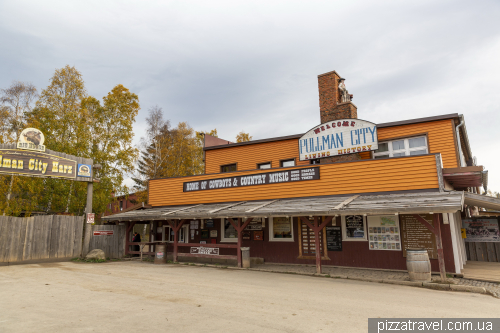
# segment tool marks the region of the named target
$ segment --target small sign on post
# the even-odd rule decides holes
[[[93,231],[93,235],[96,236],[102,236],[100,235],[107,236],[112,236],[113,234],[113,230],[103,230],[99,231]]]
[[[95,213],[87,213],[87,223],[90,224],[94,223],[95,221]]]

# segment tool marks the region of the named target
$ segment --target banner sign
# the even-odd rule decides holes
[[[190,250],[190,254],[194,254],[211,255],[219,255],[219,248],[215,248],[199,247],[191,247]]]
[[[95,213],[88,213],[86,214],[87,216],[87,223],[90,224],[94,223],[95,221]]]
[[[378,141],[376,124],[367,121],[356,119],[343,119],[330,122],[324,123],[315,127],[303,135],[299,140],[299,152],[301,161],[362,152],[370,151],[378,149]]]
[[[466,233],[465,242],[500,242],[500,238],[499,225],[497,219],[477,219],[473,220],[467,219],[462,220]]]
[[[183,191],[187,192],[216,189],[225,188],[250,186],[259,185],[280,183],[311,180],[316,180],[320,179],[319,167],[311,167],[313,168],[308,168],[288,170],[257,174],[239,176],[190,182],[183,182]]]
[[[35,152],[17,149],[0,149],[0,173],[17,174],[22,175],[61,178],[76,178],[76,173],[77,161],[58,156],[40,152]]]
[[[96,236],[104,235],[105,236],[111,236],[113,235],[113,231],[111,230],[103,230],[99,231],[93,231],[93,235]]]

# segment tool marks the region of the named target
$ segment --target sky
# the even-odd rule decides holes
[[[13,80],[32,82],[40,91],[47,87],[54,71],[67,65],[74,66],[82,73],[88,94],[101,99],[117,84],[122,84],[139,96],[141,108],[134,127],[136,145],[145,131],[145,121],[149,108],[159,105],[173,125],[185,120],[196,130],[217,129],[219,137],[232,141],[240,130],[248,132],[256,139],[303,133],[320,122],[317,75],[334,70],[346,79],[346,85],[358,110],[358,118],[379,123],[453,113],[463,114],[473,154],[489,173],[489,189],[500,191],[500,157],[498,153],[500,118],[500,1],[492,1],[332,1],[215,1],[67,1],[14,1],[0,0],[0,88],[7,88]]]

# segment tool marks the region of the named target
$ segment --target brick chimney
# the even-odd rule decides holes
[[[318,75],[319,98],[321,123],[340,119],[353,118],[357,118],[357,107],[351,102],[341,102],[341,97],[339,91],[339,81],[341,78],[339,74],[334,71],[326,73]]]
[[[357,108],[351,101],[345,102],[341,102],[341,96],[339,90],[339,85],[341,77],[337,72],[333,71],[319,75],[318,76],[319,99],[320,111],[320,115],[321,123],[324,123],[340,119],[355,118],[357,119]],[[320,159],[321,163],[328,163],[360,160],[362,158],[356,153],[354,154],[350,154],[324,158]]]

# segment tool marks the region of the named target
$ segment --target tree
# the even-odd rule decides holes
[[[32,110],[33,104],[38,95],[36,87],[32,84],[18,81],[14,81],[11,86],[5,89],[0,89],[0,118],[1,122],[0,133],[0,143],[17,142],[20,134],[25,124],[25,116]]]
[[[236,136],[236,142],[240,143],[241,142],[245,142],[250,141],[252,140],[252,136],[249,135],[249,133],[246,133],[242,131]]]
[[[35,86],[30,83],[25,83],[18,81],[14,81],[9,88],[4,89],[0,89],[0,143],[13,143],[18,141],[21,132],[24,126],[26,113],[32,110],[33,103],[37,96],[37,91]],[[13,187],[17,177],[11,176],[0,176],[0,183],[8,184],[8,188],[2,193],[6,193],[4,211],[4,215],[9,208]]]

